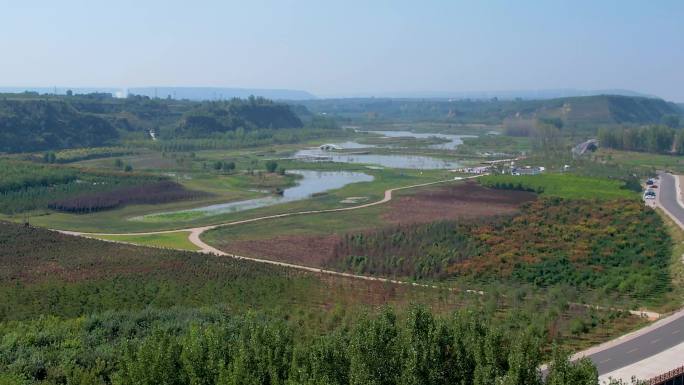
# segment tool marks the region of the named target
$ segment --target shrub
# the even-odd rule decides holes
[[[265,167],[267,171],[271,173],[275,172],[278,167],[278,163],[276,161],[270,160],[265,163]]]

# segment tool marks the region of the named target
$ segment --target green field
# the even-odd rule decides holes
[[[290,110],[288,106],[256,98],[202,103],[169,99],[27,96],[30,110],[3,99],[4,110],[27,117],[10,123],[9,151],[35,151],[1,158],[0,191],[4,203],[0,224],[0,370],[0,384],[232,384],[541,384],[548,381],[533,377],[543,360],[566,361],[554,346],[576,350],[610,340],[647,322],[620,309],[643,307],[663,312],[679,308],[684,291],[683,232],[638,201],[639,180],[656,169],[684,170],[684,157],[602,150],[574,160],[568,146],[578,138],[593,135],[597,124],[646,124],[659,120],[649,112],[669,106],[656,100],[639,99],[636,108],[624,97],[607,96],[536,101],[520,100],[393,101],[379,100],[306,101]],[[532,191],[539,195],[484,189],[474,183],[450,189],[428,187],[397,191],[398,202],[345,211],[305,214],[296,213],[352,207],[381,200],[386,190],[430,182],[452,181],[457,174],[444,170],[393,169],[361,164],[301,161],[291,157],[299,149],[350,140],[379,146],[341,151],[348,154],[421,155],[473,165],[484,160],[521,157],[519,165],[544,165],[549,173],[537,176],[494,175],[481,178],[482,184],[493,188]],[[298,182],[287,170],[354,171],[373,175],[374,181],[355,183],[298,201],[239,212],[210,215],[188,209],[269,196]],[[226,225],[202,234],[203,240],[227,252],[362,275],[356,278],[204,253],[188,240],[189,228],[216,224]],[[441,139],[390,138],[339,128],[342,123],[364,130],[385,129],[475,135],[455,150],[429,148]],[[595,368],[585,363],[568,368],[585,376],[550,373],[548,384],[593,383]],[[43,228],[118,234],[92,239],[48,231]],[[125,192],[154,181],[163,182],[158,190],[138,191],[139,200],[124,200]],[[112,139],[87,142],[81,132],[94,124]],[[279,214],[294,215],[239,224],[229,223]],[[513,132],[509,120],[519,119],[528,130]],[[74,199],[77,211],[54,201]],[[64,134],[51,137],[42,130],[57,127]],[[253,109],[272,122],[251,119]],[[571,174],[554,173],[568,164]],[[173,230],[159,235],[133,233]],[[49,104],[66,108],[50,113]],[[481,199],[470,199],[476,187]],[[547,130],[557,120],[557,132]]]
[[[208,231],[201,236],[207,243],[217,246],[229,245],[231,241],[261,239],[277,236],[298,235],[323,235],[355,230],[360,230],[383,225],[380,216],[385,209],[382,205],[357,210],[329,213],[314,214],[302,216],[294,216],[250,223],[236,226],[227,226]]]
[[[679,173],[684,173],[684,156],[679,155],[669,155],[640,152],[623,151],[606,149],[600,149],[595,156],[600,161],[625,165],[635,167],[649,168],[652,172],[656,170],[664,170]]]
[[[87,232],[122,233],[180,229],[295,211],[328,209],[349,206],[341,202],[350,197],[363,197],[365,202],[382,199],[385,189],[449,178],[454,175],[444,170],[422,170],[379,169],[360,164],[324,162],[305,162],[289,158],[296,150],[325,143],[346,140],[377,140],[380,136],[344,130],[344,133],[331,133],[329,137],[306,139],[299,142],[231,149],[216,149],[166,152],[130,145],[131,152],[116,156],[78,160],[69,165],[84,172],[120,172],[122,165],[131,166],[135,175],[152,175],[179,183],[188,190],[204,192],[210,194],[190,200],[181,200],[169,203],[123,205],[114,209],[78,214],[50,210],[44,207],[27,212],[15,211],[0,214],[0,218],[15,221],[23,221],[27,216],[31,223],[45,227]],[[296,178],[292,176],[282,177],[264,174],[264,166],[267,160],[277,160],[279,169],[293,170],[351,171],[368,173],[376,179],[372,182],[352,184],[338,190],[328,192],[307,200],[235,213],[214,215],[197,212],[174,212],[200,207],[261,197],[278,188],[285,188],[296,183]],[[373,149],[373,153],[427,155],[454,160],[453,154],[419,146],[424,141],[395,139],[409,144],[411,149],[386,147]],[[426,123],[413,126],[402,126],[401,129],[451,130],[451,126]],[[215,162],[232,162],[237,166],[234,172],[228,172],[213,169]],[[78,149],[64,152],[86,157],[95,150]],[[474,132],[483,132],[487,127],[473,127],[465,129]],[[170,213],[165,215],[145,217],[157,213]],[[51,198],[46,189],[46,204]],[[107,151],[101,150],[97,155],[106,155]],[[458,132],[464,128],[460,127],[452,130]]]
[[[0,370],[35,383],[99,383],[126,372],[122,362],[135,362],[130,349],[148,345],[161,335],[174,338],[201,330],[210,333],[213,326],[221,325],[239,333],[258,320],[277,320],[287,334],[270,334],[270,325],[253,341],[255,347],[270,341],[274,343],[290,336],[302,346],[321,336],[355,330],[370,317],[388,313],[380,305],[393,304],[399,326],[410,316],[411,304],[422,304],[437,316],[447,317],[462,309],[465,314],[479,314],[503,332],[514,333],[527,330],[542,341],[551,338],[568,347],[586,346],[640,325],[641,321],[623,314],[568,307],[558,300],[558,295],[523,300],[524,295],[500,296],[495,290],[482,296],[407,285],[397,285],[313,274],[261,264],[188,252],[139,247],[123,244],[108,243],[0,222],[0,263],[0,294],[7,299],[0,304],[0,332],[9,338],[0,347]],[[158,357],[161,363],[173,352],[168,351]],[[548,343],[540,346],[548,357]],[[571,328],[577,321],[584,326],[580,329]],[[191,342],[183,336],[184,346]],[[246,324],[237,316],[245,315]]]
[[[94,238],[141,245],[173,249],[195,251],[200,249],[189,241],[188,238],[189,232],[181,231],[179,232],[144,235],[102,235],[94,236]]]
[[[556,174],[547,173],[539,175],[527,176],[497,175],[485,176],[478,179],[482,185],[495,188],[532,191],[543,195],[574,199],[606,199],[627,198],[636,199],[640,196],[636,192],[626,189],[624,181],[579,176],[571,174]]]
[[[251,198],[261,194],[241,188],[226,187],[223,195],[200,201],[186,201],[167,204],[151,205],[134,205],[115,210],[80,215],[50,212],[45,215],[31,217],[31,222],[39,226],[88,232],[110,232],[117,233],[180,229],[221,223],[281,213],[336,208],[350,206],[340,202],[349,197],[365,197],[370,201],[382,199],[385,190],[393,188],[439,180],[453,178],[454,174],[443,170],[394,170],[390,169],[376,170],[363,167],[338,164],[294,164],[298,166],[321,169],[359,171],[375,176],[375,180],[370,183],[357,183],[305,200],[240,212],[201,217],[191,216],[185,221],[172,215],[169,221],[149,222],[128,220],[147,214],[180,210],[213,204]],[[222,183],[209,178],[185,181],[181,180],[183,184],[191,188],[213,191],[221,189],[215,184]],[[22,220],[23,216],[17,216],[9,219]]]

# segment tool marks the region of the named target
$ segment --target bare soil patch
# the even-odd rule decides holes
[[[530,192],[492,189],[484,187],[475,182],[467,182],[467,183],[423,191],[407,196],[403,196],[392,200],[389,204],[389,208],[382,217],[388,224],[401,224],[424,223],[442,220],[461,219],[472,219],[503,215],[508,215],[516,213],[520,205],[535,199],[536,195]]]
[[[535,199],[536,195],[528,192],[490,189],[473,182],[423,191],[414,194],[395,198],[388,204],[388,208],[382,216],[383,221],[388,225],[401,224],[424,223],[443,220],[484,218],[503,215],[510,215],[517,212],[521,204]],[[331,234],[326,236],[286,235],[263,239],[234,241],[221,248],[225,251],[240,255],[268,259],[317,267],[322,267],[333,254],[334,247],[339,241],[342,234]]]
[[[335,234],[324,236],[307,236],[301,235],[277,236],[272,238],[255,240],[246,240],[230,242],[227,247],[222,247],[228,252],[244,256],[259,258],[266,258],[291,263],[299,264],[309,266],[322,266],[323,261],[331,257],[334,246],[340,240],[340,236]]]

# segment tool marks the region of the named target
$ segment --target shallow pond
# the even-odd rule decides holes
[[[175,220],[189,220],[201,217],[242,211],[301,200],[309,198],[313,195],[341,188],[352,183],[365,182],[370,182],[374,179],[372,175],[358,172],[331,171],[292,170],[288,173],[299,175],[303,178],[298,179],[296,186],[284,189],[283,194],[245,200],[212,205],[190,209],[152,214],[131,218],[131,220],[150,222],[163,222]]]
[[[308,148],[296,152],[294,157],[305,160],[318,161],[328,161],[346,163],[352,163],[371,164],[389,168],[424,169],[450,169],[462,167],[460,162],[427,156],[390,154],[386,155],[329,151],[318,148]],[[427,139],[435,137],[448,140],[448,142],[426,146],[429,148],[447,150],[452,150],[464,142],[462,138],[474,136],[468,135],[456,135],[436,133],[416,133],[409,131],[357,131],[382,135],[389,138],[408,137]],[[364,149],[378,147],[378,145],[364,144],[352,141],[333,144],[344,150]]]
[[[476,137],[472,135],[457,135],[437,133],[417,133],[409,131],[394,131],[390,130],[386,131],[362,131],[382,135],[386,137],[396,138],[401,137],[409,137],[421,139],[427,139],[435,137],[442,139],[448,140],[448,142],[441,143],[427,146],[428,148],[448,150],[456,149],[463,142],[462,138]]]
[[[294,156],[296,158],[313,160],[318,161],[328,161],[346,163],[369,164],[377,165],[389,168],[420,169],[450,169],[462,167],[462,164],[456,161],[446,160],[434,157],[411,155],[390,155],[368,154],[355,154],[321,150],[317,148],[311,148],[298,151]]]

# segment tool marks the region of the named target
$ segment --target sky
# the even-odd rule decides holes
[[[0,0],[0,86],[121,87],[148,86],[198,86],[302,89],[319,96],[345,96],[436,91],[463,92],[559,89],[627,89],[684,103],[684,0],[583,0],[471,0],[391,0],[240,0],[193,0],[79,1]]]

